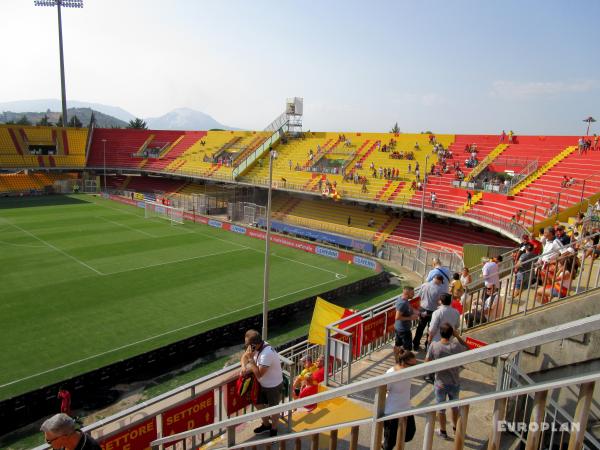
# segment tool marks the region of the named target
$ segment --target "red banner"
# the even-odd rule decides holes
[[[241,409],[251,404],[246,395],[245,397],[239,397],[236,387],[236,379],[227,384],[226,391],[226,412],[229,416],[235,413]]]
[[[214,422],[215,414],[214,391],[210,391],[205,394],[185,403],[175,407],[162,414],[163,437],[200,427]]]
[[[148,420],[130,427],[116,435],[104,439],[100,438],[98,440],[103,450],[150,450],[150,443],[157,438],[157,434],[155,418],[153,417]]]
[[[386,312],[387,318],[386,333],[390,333],[395,331],[395,316],[396,312],[395,308],[390,310]]]
[[[465,342],[469,348],[470,349],[474,349],[489,345],[486,342],[469,337],[465,338]]]
[[[379,314],[374,317],[367,320],[363,324],[363,338],[362,345],[367,345],[376,340],[384,336],[385,328],[386,314]]]

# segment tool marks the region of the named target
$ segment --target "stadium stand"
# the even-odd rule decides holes
[[[472,227],[456,224],[449,224],[430,221],[425,220],[423,226],[423,236],[422,247],[429,250],[439,251],[440,250],[451,251],[461,255],[463,251],[463,244],[472,243],[499,246],[514,246],[514,242],[506,238],[501,237],[485,231],[475,231]],[[420,219],[410,217],[406,217],[401,219],[385,242],[387,243],[409,247],[417,247],[419,239]]]
[[[399,220],[386,214],[382,210],[368,211],[357,206],[335,203],[331,199],[314,200],[303,200],[293,197],[279,195],[274,198],[272,208],[274,220],[280,220],[297,225],[350,236],[377,243],[382,241],[386,238]]]
[[[423,167],[422,173],[429,173],[428,183],[425,201],[427,206],[430,207],[430,197],[431,193],[435,193],[437,199],[435,203],[435,209],[453,212],[465,203],[466,195],[466,190],[453,187],[453,182],[456,178],[456,172],[451,169],[448,173],[444,173],[436,160],[429,163],[430,167]],[[477,147],[477,158],[480,162],[498,146],[498,137],[490,135],[456,135],[454,141],[448,148],[452,153],[452,158],[446,162],[450,166],[458,161],[463,172],[467,177],[474,168],[470,168],[466,166],[465,161],[470,156],[470,152],[465,151],[465,146],[475,144]],[[422,197],[422,192],[415,192],[410,199],[409,204],[417,207],[421,207]],[[439,171],[440,175],[431,175],[431,166],[433,163]]]
[[[593,176],[598,172],[594,169],[600,164],[600,152],[590,152],[585,155],[579,155],[574,146],[572,139],[566,141],[562,138],[562,142],[546,144],[532,144],[524,143],[510,147],[525,146],[520,154],[540,155],[538,170],[525,180],[522,186],[518,185],[515,193],[509,197],[496,194],[484,193],[482,199],[474,205],[466,214],[467,216],[490,215],[509,220],[517,214],[519,210],[523,211],[523,224],[529,226],[546,218],[551,208],[550,202],[558,203],[560,209],[573,205],[581,201],[583,188],[583,198],[587,198],[600,190],[600,180]],[[562,185],[565,176],[574,179],[573,183],[568,187]],[[582,181],[588,178],[584,187]],[[557,197],[560,192],[561,200]]]
[[[422,176],[426,155],[436,158],[431,152],[432,145],[427,134],[353,133],[308,133],[304,139],[292,139],[276,148],[278,155],[273,166],[273,179],[284,187],[318,193],[320,179],[323,187],[327,181],[335,185],[337,193],[342,197],[347,197],[399,204],[405,203],[409,196],[410,184],[415,178],[414,171],[417,161],[421,167]],[[261,162],[255,165],[242,179],[264,185],[268,176],[268,160],[264,157]],[[436,140],[447,148],[454,139],[453,135],[438,135]],[[396,174],[390,178],[380,175],[379,169],[396,169]],[[400,154],[412,153],[415,159],[397,159],[392,157],[394,151]],[[354,178],[355,174],[366,179],[366,190],[361,182],[355,182]],[[390,148],[390,141],[395,140],[395,148]],[[314,156],[310,159],[310,150]],[[375,169],[375,178],[371,166]],[[407,172],[410,164],[411,172]],[[385,145],[387,151],[383,151]]]
[[[47,187],[52,186],[55,181],[63,179],[73,179],[77,178],[77,174],[57,174],[49,173],[34,172],[30,173],[20,173],[0,174],[0,193],[40,191]]]
[[[74,168],[85,168],[85,154],[88,130],[84,129],[6,125],[0,125],[0,167],[15,168],[55,167]]]

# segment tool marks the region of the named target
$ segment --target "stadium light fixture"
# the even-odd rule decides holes
[[[595,120],[592,116],[590,116],[583,120],[583,122],[587,122],[588,125],[587,126],[586,137],[587,135],[588,137],[591,124],[592,123],[596,122],[596,118]]]
[[[83,0],[34,0],[34,5],[41,7],[57,7],[58,23],[59,46],[61,81],[62,107],[62,126],[65,127],[68,122],[66,102],[66,89],[65,85],[64,62],[62,30],[61,9],[62,7],[71,8],[83,8]]]

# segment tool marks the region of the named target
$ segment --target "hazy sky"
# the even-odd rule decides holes
[[[418,132],[429,128],[437,132],[489,133],[504,128],[523,134],[577,134],[586,129],[581,121],[590,114],[600,120],[600,0],[522,1],[505,0],[319,1],[255,0],[85,0],[85,9],[62,9],[68,98],[119,106],[140,117],[158,116],[178,107],[189,107],[208,113],[225,125],[261,130],[283,110],[286,97],[305,97],[305,129],[386,131],[397,121],[404,132]],[[60,97],[56,8],[34,7],[33,0],[0,0],[2,59],[0,101]]]

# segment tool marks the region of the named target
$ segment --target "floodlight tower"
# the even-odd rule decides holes
[[[57,6],[58,20],[59,50],[60,58],[61,85],[62,101],[62,126],[65,127],[68,121],[67,117],[66,96],[64,66],[63,43],[62,32],[61,9],[62,7],[71,8],[83,8],[83,0],[34,0],[35,6],[50,7]]]

